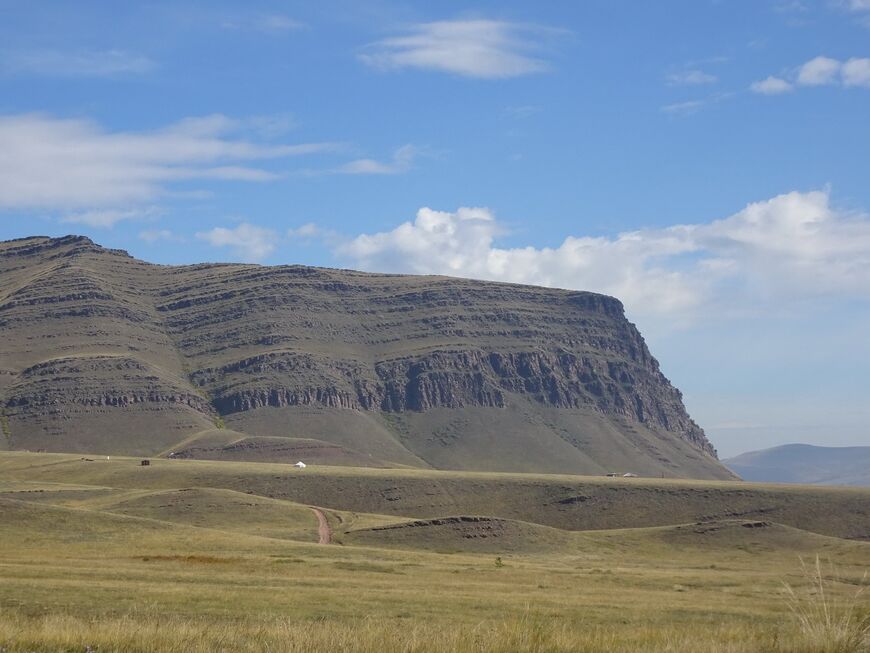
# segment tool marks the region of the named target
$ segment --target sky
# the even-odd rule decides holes
[[[689,409],[723,456],[793,442],[838,446],[870,443],[870,0],[587,0],[583,2],[326,0],[318,2],[32,2],[0,0],[0,239],[77,233],[154,263],[225,261],[346,267],[374,271],[453,275],[603,292],[620,298]]]

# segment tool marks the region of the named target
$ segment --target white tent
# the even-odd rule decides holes
[[[306,468],[307,465],[301,461],[298,461],[294,466],[301,469]]]

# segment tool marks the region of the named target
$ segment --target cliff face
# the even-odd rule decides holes
[[[57,239],[37,238],[0,243],[0,396],[8,448],[157,453],[225,419],[235,430],[258,436],[322,439],[403,464],[506,469],[544,471],[600,472],[616,464],[655,474],[727,477],[703,431],[687,416],[680,394],[664,376],[617,300],[596,294],[444,278],[370,274],[294,266],[205,265],[174,267],[149,265],[76,236]],[[476,448],[485,435],[498,447],[497,457]],[[438,442],[451,451],[432,451]]]

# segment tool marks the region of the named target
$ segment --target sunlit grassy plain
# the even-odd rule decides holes
[[[288,468],[251,464],[156,461],[156,469],[139,468],[135,459],[95,460],[86,464],[71,456],[2,453],[0,457],[0,651],[166,651],[564,651],[613,652],[632,651],[845,653],[869,650],[861,624],[870,610],[866,593],[870,544],[776,525],[749,529],[736,519],[711,524],[572,532],[526,522],[512,522],[500,538],[464,537],[464,533],[419,527],[392,532],[360,530],[429,515],[358,513],[323,503],[335,531],[336,545],[317,546],[317,519],[305,504],[248,493],[245,479],[267,472],[274,477],[300,473]],[[807,636],[789,606],[796,595],[816,605],[822,586],[831,612],[849,608],[852,641]],[[822,585],[801,569],[801,562],[819,555],[824,559]],[[203,487],[190,482],[196,477],[210,481]],[[857,491],[844,495],[853,505]],[[349,471],[334,472],[347,482]]]

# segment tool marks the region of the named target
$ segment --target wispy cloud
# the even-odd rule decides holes
[[[184,242],[184,238],[176,234],[172,231],[168,229],[154,229],[139,231],[138,238],[150,244],[152,244],[159,242]]]
[[[507,116],[516,119],[526,119],[538,114],[542,111],[542,107],[537,105],[517,105],[505,107],[504,112]]]
[[[779,0],[773,4],[774,11],[781,13],[806,13],[810,10],[807,4],[804,0]]]
[[[229,248],[231,252],[241,260],[247,262],[258,262],[263,260],[273,253],[277,246],[278,235],[272,230],[244,222],[233,228],[216,227],[208,231],[196,233],[196,237],[215,247],[224,248]]]
[[[522,24],[491,20],[478,19],[433,22],[414,25],[406,34],[384,39],[369,45],[366,51],[358,56],[364,63],[381,70],[394,70],[408,68],[435,70],[470,77],[488,79],[508,78],[543,72],[547,69],[547,63],[531,54],[540,49],[540,37],[555,30]]]
[[[692,100],[682,102],[674,103],[662,106],[661,109],[664,113],[682,115],[687,115],[695,113],[705,106],[708,102],[705,100]]]
[[[691,69],[668,74],[666,78],[668,84],[673,86],[680,85],[703,85],[712,84],[718,81],[717,76],[710,74],[698,69]]]
[[[160,215],[161,211],[156,207],[149,207],[140,209],[119,210],[115,209],[93,210],[70,214],[61,218],[60,223],[82,224],[91,227],[104,228],[110,228],[120,221],[152,219]]]
[[[56,118],[40,114],[0,115],[0,209],[59,209],[78,215],[80,221],[112,223],[112,216],[169,194],[174,185],[187,181],[215,179],[252,182],[273,180],[277,174],[262,167],[265,162],[328,150],[334,146],[328,143],[281,144],[254,141],[243,137],[244,123],[219,115],[187,119],[155,131],[141,132],[109,131],[90,121]]]
[[[26,74],[56,77],[108,77],[145,74],[156,68],[156,63],[146,56],[119,50],[94,50],[72,51],[50,50],[28,50],[4,53],[0,60],[0,71],[6,74]]]
[[[870,0],[838,0],[837,4],[846,11],[856,16],[858,22],[869,29],[870,29]]]
[[[356,159],[337,168],[333,171],[341,174],[360,175],[391,175],[404,173],[410,170],[418,153],[417,148],[409,143],[394,151],[390,160],[385,162],[368,158]]]
[[[839,0],[838,5],[848,11],[856,13],[862,13],[866,12],[870,13],[870,0]]]
[[[793,192],[749,205],[730,217],[710,222],[628,232],[612,237],[569,236],[559,247],[501,247],[496,242],[507,231],[488,208],[462,208],[453,213],[421,208],[414,219],[386,232],[358,235],[337,247],[336,254],[362,269],[429,274],[440,274],[597,291],[620,297],[634,314],[667,315],[675,319],[690,319],[716,306],[722,311],[752,305],[776,310],[774,305],[821,295],[870,299],[870,216],[833,209],[827,190],[804,193]]]
[[[272,13],[264,14],[238,15],[224,18],[221,22],[221,26],[226,29],[249,30],[270,33],[288,32],[302,30],[308,27],[305,23],[283,14]]]

